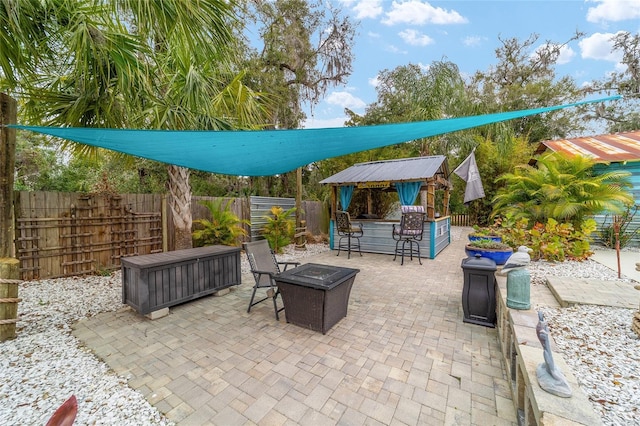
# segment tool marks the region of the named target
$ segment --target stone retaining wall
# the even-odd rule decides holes
[[[537,425],[541,426],[558,425],[602,425],[602,420],[592,407],[590,402],[578,384],[576,379],[562,357],[555,349],[555,344],[552,340],[553,359],[556,365],[563,373],[570,384],[573,394],[571,398],[562,398],[544,391],[537,382],[536,371],[537,366],[544,361],[543,350],[536,333],[538,318],[536,310],[516,310],[506,307],[506,277],[497,276],[496,296],[497,328],[505,368],[510,379],[512,398],[517,415],[519,425]]]

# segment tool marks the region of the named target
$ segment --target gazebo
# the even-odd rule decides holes
[[[335,210],[348,210],[353,192],[357,190],[396,191],[401,205],[415,205],[419,193],[426,212],[423,240],[420,242],[421,256],[433,259],[450,243],[449,193],[451,185],[448,179],[449,173],[448,163],[445,156],[431,156],[359,163],[321,181],[321,184],[331,185],[332,189],[331,205],[330,244],[334,249],[335,232]],[[395,253],[395,242],[392,237],[393,224],[399,224],[398,219],[374,218],[369,213],[355,221],[362,223],[364,235],[360,239],[362,252],[390,254]],[[442,197],[436,197],[437,191],[442,191]],[[441,201],[437,207],[437,198]],[[369,201],[368,208],[372,208]]]

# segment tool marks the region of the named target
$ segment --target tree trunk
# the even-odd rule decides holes
[[[191,202],[192,195],[189,180],[190,173],[189,169],[173,165],[168,165],[169,183],[169,191],[170,195],[167,200],[172,213],[175,232],[175,250],[192,248],[192,225]]]

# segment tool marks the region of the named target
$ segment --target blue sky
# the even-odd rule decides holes
[[[364,113],[365,106],[376,100],[375,84],[378,71],[412,63],[426,66],[435,61],[446,60],[455,63],[464,75],[470,75],[479,70],[484,71],[496,64],[495,49],[500,46],[499,37],[504,39],[516,37],[522,41],[534,33],[540,35],[537,46],[549,41],[563,44],[578,31],[585,33],[585,37],[568,45],[562,54],[556,69],[558,75],[570,75],[580,84],[605,77],[608,73],[619,68],[620,55],[612,55],[609,39],[619,31],[640,32],[640,0],[459,0],[437,1],[415,0],[328,0],[338,6],[358,24],[354,50],[355,58],[352,74],[346,86],[337,87],[329,91],[324,101],[317,105],[305,124],[306,128],[341,127],[345,120],[344,107],[349,108],[358,113]]]

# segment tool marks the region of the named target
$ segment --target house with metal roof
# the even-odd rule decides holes
[[[602,135],[558,140],[542,141],[534,154],[538,155],[550,151],[563,153],[573,156],[579,155],[593,159],[596,163],[595,171],[605,170],[610,171],[626,171],[631,173],[630,180],[633,186],[632,191],[636,204],[640,204],[640,131],[633,131]]]
[[[632,131],[594,136],[544,141],[540,143],[535,154],[540,155],[547,151],[564,153],[570,156],[579,155],[593,159],[596,164],[593,169],[595,173],[618,171],[631,172],[629,179],[632,185],[631,190],[636,206],[640,205],[640,131]],[[627,232],[637,232],[632,241],[634,245],[640,245],[640,236],[637,231],[640,230],[640,214],[632,211],[635,215],[627,228]],[[606,214],[595,216],[599,230],[611,225],[613,218]],[[534,159],[530,164],[535,163]]]

